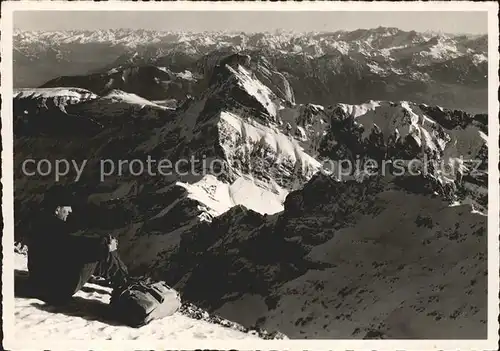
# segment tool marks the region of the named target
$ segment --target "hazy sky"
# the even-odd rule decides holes
[[[292,30],[301,32],[308,31],[321,31],[354,30],[360,28],[374,28],[379,26],[396,27],[405,30],[428,31],[426,30],[454,33],[487,34],[487,12],[358,12],[315,12],[241,11],[206,12],[194,11],[142,11],[138,12],[128,11],[15,11],[14,16],[14,28],[29,30],[107,29],[118,28],[147,29],[177,31],[216,31],[220,30],[241,31],[273,31],[277,29]]]

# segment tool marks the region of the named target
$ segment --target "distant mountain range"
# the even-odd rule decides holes
[[[261,71],[271,70],[280,73],[293,89],[296,102],[321,104],[326,106],[339,102],[358,104],[370,99],[395,101],[406,100],[481,113],[487,113],[487,37],[406,32],[395,28],[380,28],[347,32],[295,34],[289,33],[272,34],[268,33],[247,34],[243,33],[179,33],[138,30],[115,30],[36,32],[16,31],[14,37],[14,87],[61,86],[79,86],[97,92],[110,87],[132,92],[149,99],[163,99],[179,96],[186,92],[194,93],[192,81],[208,74],[218,60],[231,53],[249,54],[255,61],[251,64],[262,67]]]

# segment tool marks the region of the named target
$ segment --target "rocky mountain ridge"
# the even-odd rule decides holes
[[[111,45],[121,45],[131,48],[137,48],[149,43],[158,47],[169,45],[190,48],[195,51],[199,48],[209,47],[209,49],[236,46],[239,51],[251,47],[263,47],[288,51],[304,52],[305,48],[317,46],[325,51],[338,50],[345,52],[364,50],[368,52],[376,50],[392,50],[411,44],[429,48],[430,53],[421,56],[443,57],[446,52],[458,52],[455,56],[459,56],[470,47],[479,54],[486,54],[487,48],[486,35],[459,35],[440,33],[421,33],[413,31],[404,31],[397,28],[379,27],[371,29],[361,29],[353,31],[321,32],[297,33],[281,31],[272,33],[268,32],[253,33],[235,32],[176,32],[145,30],[121,29],[99,30],[47,31],[34,31],[14,30],[14,41],[18,47],[22,48],[35,43],[42,49],[51,45],[59,46],[75,44],[101,43]],[[451,43],[450,47],[445,47],[444,43]],[[442,46],[439,52],[438,44]],[[311,54],[316,52],[312,49]]]
[[[286,79],[294,92],[296,102],[327,105],[337,102],[360,104],[369,99],[398,101],[405,100],[466,110],[474,113],[487,111],[487,102],[484,98],[487,87],[487,36],[476,37],[410,32],[381,27],[376,29],[329,33],[179,33],[123,30],[52,32],[16,32],[14,38],[15,87],[36,87],[60,76],[85,75],[92,74],[91,80],[99,80],[94,74],[104,75],[107,83],[115,72],[142,66],[168,67],[169,73],[151,72],[152,68],[143,68],[141,85],[145,92],[129,91],[149,99],[148,94],[162,94],[163,89],[173,96],[180,96],[176,91],[191,89],[190,79],[211,70],[215,61],[232,53],[243,53],[267,62],[263,67],[268,66],[283,76],[274,79]],[[81,86],[71,79],[67,80],[50,81],[48,86]],[[263,72],[259,78],[266,84]],[[115,82],[117,90],[124,88]],[[149,86],[161,87],[157,91]]]

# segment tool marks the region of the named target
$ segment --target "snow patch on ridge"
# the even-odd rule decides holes
[[[378,74],[384,74],[387,72],[375,63],[367,63],[367,65],[370,69],[371,72]]]
[[[112,90],[109,94],[83,103],[77,104],[71,106],[71,113],[75,114],[84,113],[90,114],[94,117],[98,116],[103,117],[122,116],[126,114],[132,115],[138,111],[147,108],[148,110],[148,115],[143,117],[156,118],[169,108],[158,105],[150,101],[131,93],[126,93],[119,90]],[[68,106],[68,113],[70,110]]]
[[[297,142],[283,134],[275,131],[269,128],[252,121],[244,121],[237,115],[225,111],[221,113],[221,120],[229,126],[241,137],[245,138],[245,142],[254,145],[258,144],[269,148],[280,158],[286,158],[293,162],[301,162],[305,165],[309,165],[313,167],[319,167],[319,162],[304,152]]]
[[[86,89],[78,88],[64,88],[26,88],[14,89],[13,94],[13,99],[23,99],[27,98],[36,99],[57,99],[64,105],[68,104],[72,104],[95,99],[99,96]]]
[[[370,102],[358,105],[339,104],[342,109],[348,114],[353,117],[356,118],[365,114],[369,111],[375,110],[377,107],[381,106],[381,105],[380,101],[375,101],[371,100]]]
[[[274,95],[271,90],[257,79],[253,77],[251,72],[248,71],[239,64],[237,70],[233,69],[232,67],[228,66],[227,67],[238,79],[240,84],[247,92],[258,100],[267,111],[271,117],[276,118],[278,108],[275,103],[273,99]]]
[[[106,100],[110,100],[113,102],[121,102],[129,104],[137,105],[141,105],[141,107],[148,106],[146,105],[153,106],[162,109],[165,107],[156,104],[135,94],[126,92],[119,90],[115,89],[100,99]]]
[[[192,72],[187,70],[186,70],[183,72],[177,73],[177,76],[180,78],[187,80],[195,81],[196,80],[193,76]]]
[[[487,62],[488,61],[487,57],[483,54],[474,54],[472,58],[474,64],[477,65],[483,62]]]
[[[206,205],[209,213],[213,217],[218,216],[237,205],[242,205],[261,214],[273,214],[283,210],[283,202],[288,192],[280,187],[275,183],[273,188],[274,192],[269,189],[268,185],[247,175],[242,175],[230,184],[219,181],[214,175],[206,175],[199,181],[192,184],[181,182],[175,183],[188,191],[188,197]]]
[[[435,45],[430,48],[428,52],[424,51],[423,50],[421,54],[424,56],[429,56],[435,59],[439,59],[454,58],[460,56],[457,47],[454,43],[449,41],[444,38],[440,37]]]

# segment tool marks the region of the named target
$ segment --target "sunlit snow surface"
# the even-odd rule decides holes
[[[94,284],[88,283],[75,296],[73,302],[63,308],[50,307],[37,298],[15,297],[15,337],[24,340],[38,340],[42,342],[48,340],[87,340],[91,339],[114,340],[157,340],[216,339],[254,339],[258,337],[203,321],[190,318],[178,312],[171,316],[158,320],[138,329],[121,325],[113,321],[108,315],[107,306],[109,302],[111,289]],[[26,283],[27,279],[27,266],[26,257],[15,253],[15,265],[18,287]]]

